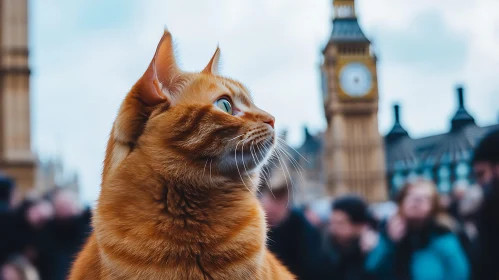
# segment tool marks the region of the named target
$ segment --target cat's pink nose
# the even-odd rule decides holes
[[[264,121],[264,122],[268,124],[273,128],[274,128],[275,118],[272,116],[269,117],[269,118]]]

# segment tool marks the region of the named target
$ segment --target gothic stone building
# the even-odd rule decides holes
[[[441,192],[449,192],[456,182],[461,182],[465,184],[473,183],[472,170],[470,162],[474,148],[483,136],[492,131],[499,129],[499,124],[482,127],[477,125],[474,119],[466,110],[464,100],[464,90],[461,86],[457,90],[458,108],[451,121],[450,132],[417,139],[411,138],[400,122],[399,105],[394,105],[394,125],[390,132],[385,136],[385,141],[387,160],[387,176],[389,183],[390,192],[396,192],[408,177],[419,175],[435,181]]]

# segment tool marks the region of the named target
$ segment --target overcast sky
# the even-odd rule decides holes
[[[30,35],[32,78],[34,149],[43,158],[59,154],[67,167],[79,173],[85,201],[90,202],[97,198],[106,141],[119,105],[126,93],[145,70],[166,24],[176,40],[180,65],[186,70],[201,70],[209,60],[218,43],[222,50],[222,74],[242,80],[251,90],[257,105],[275,115],[277,129],[289,129],[291,143],[297,145],[302,139],[303,128],[306,124],[314,132],[322,130],[325,123],[322,109],[318,67],[322,49],[331,33],[332,0],[214,0],[210,1],[196,0],[80,0],[76,1],[54,0],[31,0]],[[395,101],[402,105],[402,121],[413,137],[446,132],[456,108],[455,85],[465,84],[467,107],[481,125],[496,124],[499,114],[499,0],[357,0],[357,10],[363,30],[372,41],[379,59],[378,68],[380,99],[380,130],[384,135],[393,123],[391,107]]]

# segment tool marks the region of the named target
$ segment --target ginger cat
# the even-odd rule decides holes
[[[232,279],[296,279],[266,248],[266,224],[263,211],[255,195],[260,174],[260,170],[272,153],[275,140],[274,118],[254,105],[246,88],[240,82],[216,75],[220,52],[218,48],[206,68],[201,73],[185,73],[177,67],[173,51],[171,34],[166,30],[146,71],[124,99],[112,129],[107,147],[102,178],[102,188],[93,220],[94,231],[73,266],[69,279]]]

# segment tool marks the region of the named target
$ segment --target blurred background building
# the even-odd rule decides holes
[[[481,127],[476,124],[474,118],[467,112],[464,100],[464,88],[459,86],[456,94],[458,106],[455,114],[451,120],[450,131],[444,133],[416,139],[412,138],[403,126],[400,119],[400,105],[394,105],[394,125],[390,132],[385,136],[385,142],[387,158],[387,176],[389,183],[389,191],[393,193],[400,188],[405,180],[410,176],[422,175],[436,182],[441,192],[448,193],[456,183],[471,184],[473,180],[470,162],[473,150],[481,138],[489,132],[499,128],[499,124]]]
[[[327,192],[332,195],[339,195],[349,192],[355,192],[373,201],[381,201],[386,200],[386,186],[383,142],[379,132],[378,121],[378,90],[376,56],[371,48],[371,44],[362,31],[356,16],[354,0],[336,0],[333,4],[334,13],[332,33],[323,51],[323,60],[321,68],[321,72],[324,107],[327,126],[324,136],[323,148],[324,178]]]
[[[1,63],[0,76],[0,169],[13,178],[21,189],[26,190],[35,185],[36,167],[36,159],[31,150],[30,93],[30,70],[28,60],[29,55],[28,46],[28,12],[27,1],[5,0],[0,2],[0,42],[1,50],[0,59]]]
[[[49,191],[56,186],[66,186],[78,191],[78,176],[65,170],[60,159],[43,160],[38,158],[31,149],[30,90],[30,74],[28,40],[28,0],[1,0],[0,5],[0,60],[1,64],[0,75],[0,176],[9,178],[13,180],[22,197],[28,192],[39,195]]]

